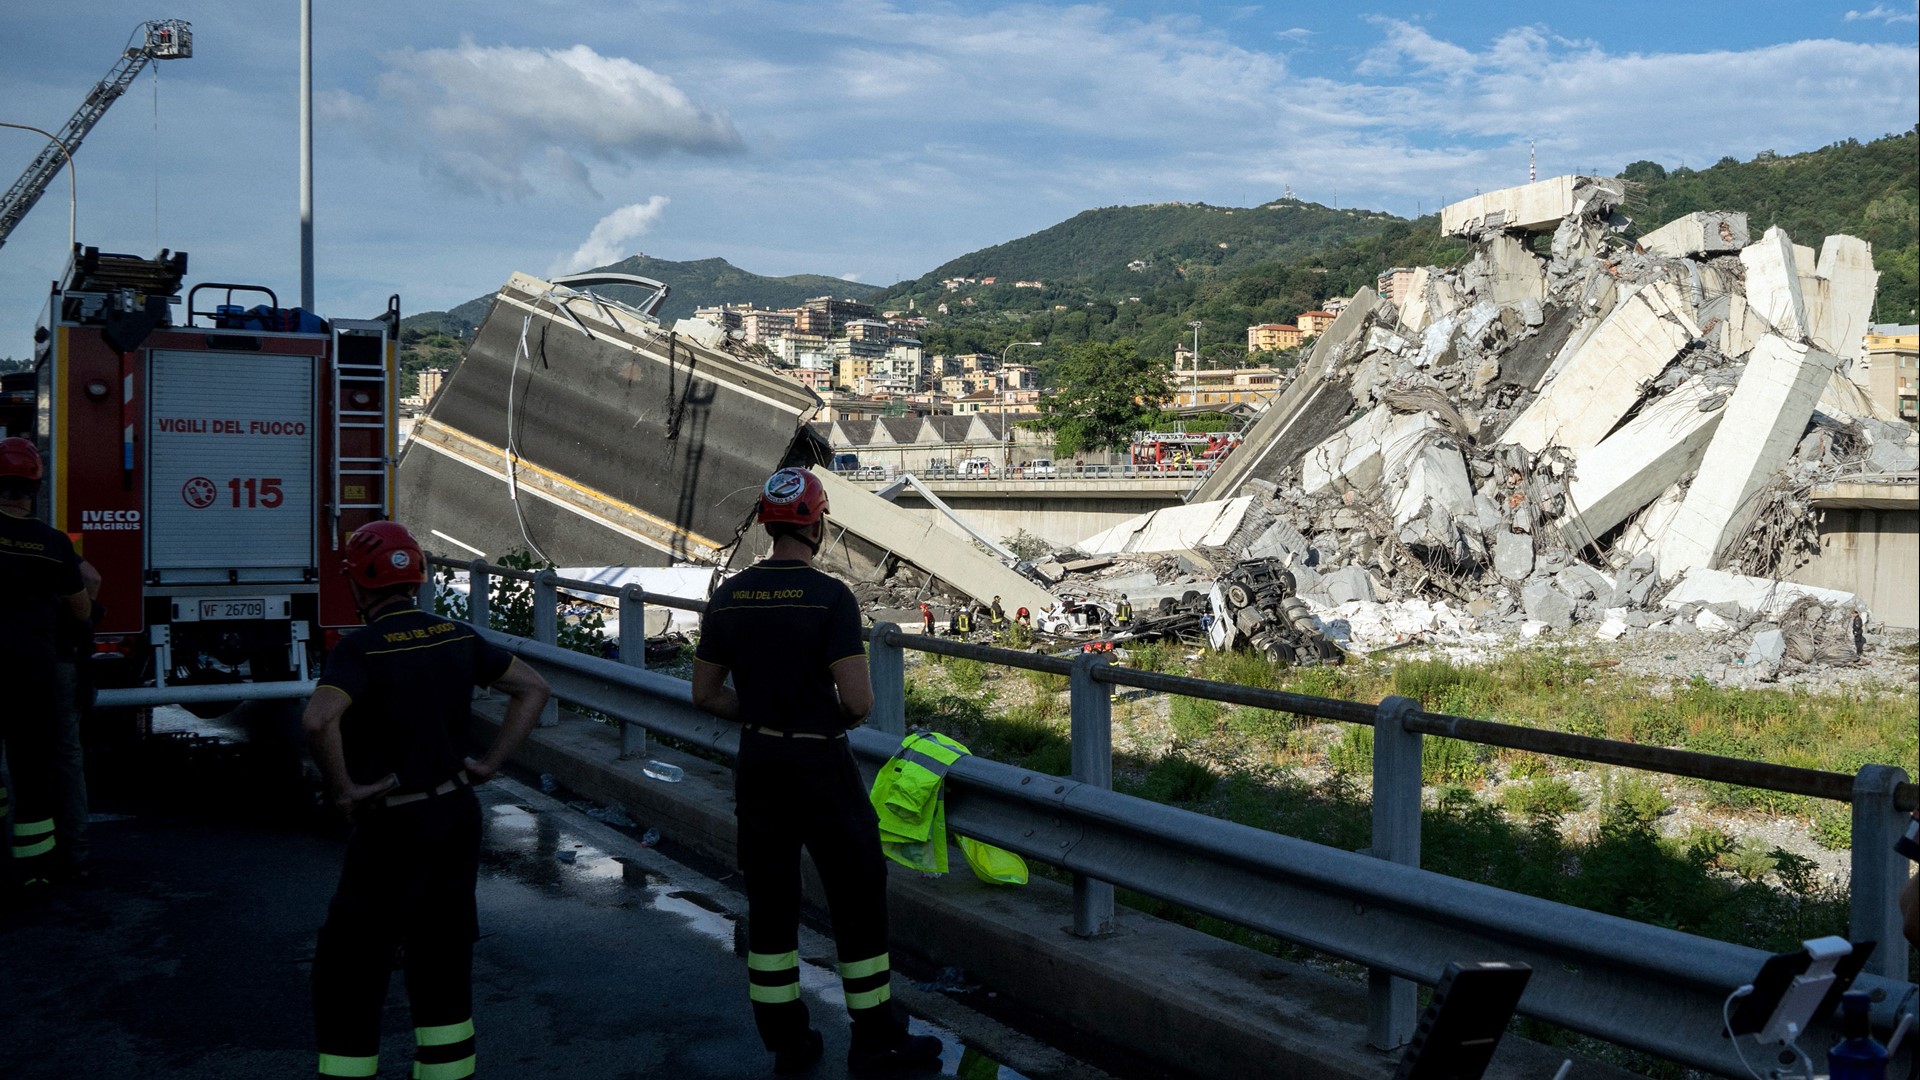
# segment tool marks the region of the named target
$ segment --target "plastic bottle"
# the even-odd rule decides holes
[[[1888,1065],[1888,1051],[1871,1035],[1869,1019],[1870,997],[1865,991],[1849,991],[1843,995],[1841,1009],[1843,1038],[1828,1051],[1829,1080],[1886,1080]]]
[[[665,782],[679,782],[683,776],[683,771],[679,766],[656,760],[648,760],[643,767],[643,772],[650,778]]]

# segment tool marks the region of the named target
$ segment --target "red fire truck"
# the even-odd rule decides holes
[[[392,514],[399,297],[375,319],[321,319],[298,309],[281,309],[272,291],[261,286],[203,282],[181,295],[188,256],[164,251],[152,259],[106,253],[77,247],[62,280],[55,284],[35,335],[35,434],[47,468],[43,510],[102,574],[104,615],[96,631],[96,680],[103,688],[307,679],[337,631],[360,623],[345,579],[336,572],[345,539],[357,526]]]

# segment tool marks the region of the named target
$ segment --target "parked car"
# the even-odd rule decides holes
[[[965,459],[959,463],[959,477],[966,478],[993,479],[998,472],[991,459],[983,457],[975,457]]]
[[[1053,460],[1042,458],[1026,462],[1023,469],[1023,476],[1032,479],[1050,479],[1057,478],[1058,472]]]
[[[831,471],[838,474],[853,474],[860,470],[861,466],[857,453],[841,452],[833,455],[830,467]]]

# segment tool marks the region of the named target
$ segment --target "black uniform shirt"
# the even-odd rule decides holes
[[[409,605],[380,614],[369,625],[344,637],[328,658],[319,684],[347,695],[350,705],[340,723],[348,774],[356,784],[374,783],[391,772],[399,777],[398,793],[430,790],[459,772],[465,756],[473,687],[490,685],[504,675],[514,659],[510,653],[486,642],[466,623],[425,613]]]
[[[766,560],[732,577],[710,598],[695,659],[731,670],[744,722],[787,731],[832,734],[846,729],[831,668],[841,661],[865,655],[858,605],[846,585],[798,560]]]
[[[83,590],[79,558],[67,536],[42,522],[0,512],[0,655],[51,664],[55,660],[57,635],[64,620],[62,598]]]

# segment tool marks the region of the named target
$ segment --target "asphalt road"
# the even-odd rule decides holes
[[[0,1076],[11,1078],[249,1078],[313,1075],[314,1061],[308,980],[315,934],[334,886],[344,833],[274,820],[246,790],[200,792],[190,813],[173,809],[164,772],[131,801],[99,799],[92,829],[96,878],[86,885],[66,886],[42,908],[0,912]],[[744,902],[737,892],[536,791],[503,779],[481,788],[486,827],[478,894],[483,936],[475,950],[474,997],[481,1077],[729,1078],[769,1076],[771,1062],[754,1033],[747,1006],[745,969],[732,944]],[[978,1077],[1012,1080],[1023,1075],[984,1056],[951,1029],[971,1029],[1003,1059],[1025,1052],[1031,1077],[1088,1077],[1100,1074],[930,993],[916,992],[896,973],[896,998],[923,1003],[942,1023],[915,1018],[914,1029],[940,1035],[948,1045],[942,1072]],[[813,1077],[843,1076],[847,1031],[829,942],[803,931],[803,985],[827,1050]],[[381,1056],[383,1077],[406,1076],[413,1047],[401,977],[390,983]]]

